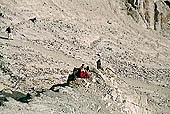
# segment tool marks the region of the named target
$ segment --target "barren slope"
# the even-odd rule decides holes
[[[0,61],[1,65],[0,74],[0,90],[8,88],[26,93],[33,93],[36,91],[46,90],[48,91],[36,98],[28,104],[24,104],[14,101],[7,102],[5,106],[0,108],[3,113],[11,113],[15,110],[18,113],[65,113],[102,113],[119,113],[129,114],[164,113],[168,114],[170,107],[170,97],[168,92],[170,89],[170,39],[163,37],[156,31],[144,28],[135,23],[135,22],[131,17],[127,15],[127,11],[123,1],[119,0],[45,0],[0,0],[0,13],[4,14],[0,18]],[[107,90],[96,87],[96,83],[88,80],[92,85],[92,87],[64,88],[61,89],[61,93],[54,93],[48,90],[52,85],[66,82],[68,75],[72,73],[72,68],[80,66],[83,62],[91,67],[95,67],[95,63],[99,58],[102,60],[102,64],[104,68],[108,67],[113,69],[114,77],[110,79],[108,74],[100,75],[108,78],[102,83],[106,83],[109,89],[113,91],[109,98],[104,99],[105,95],[107,98]],[[81,102],[66,102],[74,92],[80,96],[87,95],[85,102],[86,102],[91,105],[96,103],[98,108],[93,107],[91,110],[90,106],[83,109],[83,106],[79,110],[79,105],[85,105],[81,97],[77,97]],[[12,25],[14,34],[14,40],[6,40],[7,35],[4,30],[10,25]],[[70,106],[73,107],[77,103],[79,104],[75,106],[76,111],[70,112],[71,108],[67,108]],[[117,78],[126,82],[122,84],[114,84],[119,82]],[[36,18],[38,20],[34,23],[28,19]],[[94,87],[99,93],[95,96]],[[58,104],[62,104],[65,106],[55,106]],[[88,88],[90,94],[88,97],[87,92]],[[88,103],[93,98],[93,103]],[[62,109],[67,105],[69,105],[66,109]],[[94,98],[89,97],[91,94]],[[96,75],[92,75],[93,79]],[[32,109],[27,109],[28,106]],[[64,112],[63,110],[70,110]],[[99,110],[101,106],[101,112]],[[110,100],[106,103],[105,101]],[[103,86],[101,83],[99,85]],[[14,106],[12,105],[18,103]],[[22,107],[21,109],[17,107]]]

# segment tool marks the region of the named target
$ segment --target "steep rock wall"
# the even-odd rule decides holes
[[[169,30],[169,27],[166,27],[169,25],[167,25],[170,19],[170,1],[164,0],[127,0],[126,7],[127,5],[128,14],[132,16],[135,21],[141,25],[147,28],[153,29],[159,31],[163,30],[165,31]]]

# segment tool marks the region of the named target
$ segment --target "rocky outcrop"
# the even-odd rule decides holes
[[[16,111],[20,110],[26,113],[26,114],[30,114],[31,113],[26,111],[27,109],[31,109],[31,111],[38,112],[38,109],[41,109],[43,106],[43,111],[50,111],[50,107],[53,107],[53,111],[59,113],[61,113],[86,114],[86,113],[91,114],[143,114],[141,113],[148,114],[155,114],[155,108],[151,107],[154,106],[153,101],[149,101],[149,97],[146,94],[136,90],[132,89],[126,82],[115,75],[110,68],[106,68],[105,70],[98,70],[94,68],[93,68],[90,73],[93,76],[89,79],[76,79],[76,81],[69,86],[62,86],[58,87],[58,91],[53,91],[47,90],[39,95],[37,98],[37,96],[33,97],[32,101],[30,102],[28,101],[32,98],[29,93],[27,95],[17,91],[7,90],[3,90],[0,94],[4,96],[0,97],[0,103],[3,105],[3,102],[7,101],[9,98],[8,103],[4,103],[5,104],[4,109],[5,110],[15,107]],[[21,104],[24,103],[29,103],[29,105],[23,104]],[[18,103],[16,102],[18,101],[22,102],[22,103]],[[16,104],[16,107],[13,105]],[[14,98],[13,99],[9,99],[10,98]]]
[[[164,0],[127,0],[126,7],[127,5],[128,14],[132,16],[136,22],[147,28],[153,29],[159,31],[162,29],[166,29],[167,31],[167,25],[170,19],[170,1]]]

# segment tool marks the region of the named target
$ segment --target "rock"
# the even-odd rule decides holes
[[[110,18],[107,22],[108,24],[112,24],[112,20]]]
[[[4,17],[3,13],[0,13],[0,17]]]
[[[36,16],[35,18],[28,19],[31,21],[32,21],[34,24],[37,20]]]
[[[6,97],[2,95],[0,95],[0,106],[3,106],[3,103],[8,101]]]

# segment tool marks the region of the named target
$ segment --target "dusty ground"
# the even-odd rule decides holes
[[[28,104],[19,102],[10,97],[7,98],[9,102],[5,102],[0,108],[1,114],[9,114],[14,112],[18,114],[33,114],[85,114],[97,113],[106,114],[165,114],[169,114],[170,110],[170,39],[167,37],[163,37],[157,32],[153,30],[143,28],[135,23],[131,17],[127,15],[126,8],[121,0],[110,1],[92,0],[36,0],[12,0],[0,0],[0,11],[4,16],[0,17],[0,74],[0,90],[4,90],[8,88],[13,91],[19,91],[23,93],[29,93],[34,96]],[[100,58],[104,69],[111,68],[113,72],[107,73],[107,70],[103,71],[95,71],[98,73],[92,73],[92,79],[84,80],[79,80],[80,86],[76,85],[72,87],[60,87],[58,92],[54,92],[48,89],[53,85],[65,83],[69,74],[71,74],[74,67],[79,67],[83,62],[91,67],[96,67],[96,61]],[[7,35],[4,30],[10,25],[13,27],[14,40],[7,40]],[[41,93],[37,98],[35,92],[45,90],[45,92]],[[28,19],[34,18],[38,19],[34,23]],[[5,95],[0,95],[1,99]]]

